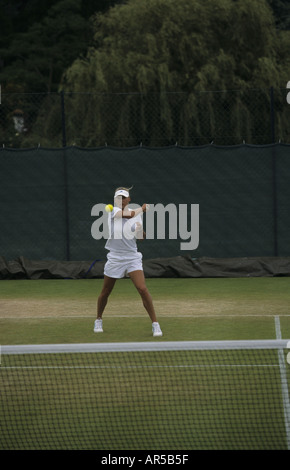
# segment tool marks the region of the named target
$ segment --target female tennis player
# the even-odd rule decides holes
[[[142,299],[145,308],[152,322],[152,328],[153,336],[162,336],[162,332],[159,324],[157,320],[152,298],[146,285],[143,269],[142,258],[142,254],[138,252],[136,239],[145,239],[145,234],[143,227],[141,214],[150,208],[146,203],[134,210],[127,207],[131,200],[129,192],[131,188],[126,188],[122,187],[115,190],[114,199],[114,206],[112,211],[109,215],[109,231],[110,235],[106,243],[105,248],[109,251],[104,269],[104,281],[101,293],[98,298],[97,307],[97,318],[94,325],[94,333],[103,332],[103,327],[102,316],[109,297],[114,287],[116,280],[122,278],[128,274],[139,293]]]

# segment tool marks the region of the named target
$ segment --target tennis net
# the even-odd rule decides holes
[[[0,371],[1,385],[0,409],[1,417],[0,449],[48,449],[134,450],[171,449],[290,449],[290,411],[289,396],[290,366],[288,362],[290,342],[285,340],[251,341],[168,342],[34,345],[2,346]]]

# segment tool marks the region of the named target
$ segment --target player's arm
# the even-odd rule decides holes
[[[121,210],[121,208],[117,213],[116,211],[115,217],[119,218],[123,218],[130,219],[142,213],[142,212],[146,212],[146,211],[148,208],[148,204],[143,204],[142,207],[130,211],[127,207],[125,209]]]

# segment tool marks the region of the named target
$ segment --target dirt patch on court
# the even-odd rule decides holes
[[[10,300],[0,301],[0,318],[28,318],[67,317],[95,317],[97,312],[97,305],[96,301],[83,301],[73,300],[69,301],[55,300],[26,300]],[[123,316],[127,317],[132,316],[143,316],[145,311],[142,303],[140,299],[128,302],[120,300],[112,300],[108,302],[105,312],[106,315],[115,316]],[[195,311],[190,303],[182,302],[182,304],[166,303],[156,301],[155,308],[159,316],[163,315],[170,316],[177,315],[181,313],[189,314]]]
[[[0,301],[0,318],[13,318],[15,317],[20,318],[29,317],[33,318],[65,316],[94,316],[96,309],[96,303],[90,302],[68,301],[64,302],[60,300],[29,300],[25,299],[21,300],[10,300]]]
[[[12,300],[0,300],[0,318],[28,318],[67,317],[96,317],[97,307],[96,301],[90,300],[52,300],[33,300],[22,299]],[[156,312],[158,317],[162,316],[169,317],[220,315],[250,314],[263,315],[266,313],[261,305],[245,305],[241,310],[241,305],[234,302],[199,300],[194,302],[183,300],[176,302],[156,301],[154,303]],[[145,311],[140,299],[126,301],[111,299],[108,303],[106,309],[105,314],[109,316],[123,317],[142,317]]]

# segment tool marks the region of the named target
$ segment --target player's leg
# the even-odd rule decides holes
[[[142,270],[139,270],[128,273],[132,281],[139,293],[142,299],[143,304],[146,310],[147,311],[152,322],[157,322],[155,310],[153,304],[152,298],[150,293],[146,285],[144,274]]]
[[[106,306],[108,299],[108,298],[111,293],[117,279],[108,277],[109,276],[104,275],[104,280],[102,290],[98,298],[97,303],[97,319],[95,320],[94,327],[94,332],[96,333],[103,332],[102,315]]]
[[[97,302],[97,318],[101,319],[102,317],[103,312],[107,304],[108,298],[112,291],[114,287],[115,283],[117,279],[108,277],[109,276],[104,275],[104,280],[102,290],[100,294],[99,295]]]
[[[132,271],[128,273],[132,281],[139,293],[142,299],[143,304],[145,308],[148,313],[153,325],[153,336],[162,336],[162,334],[156,315],[151,295],[146,285],[144,273],[142,270],[135,270],[137,271]]]

